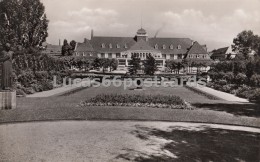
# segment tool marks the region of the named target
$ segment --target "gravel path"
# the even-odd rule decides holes
[[[60,87],[59,88],[55,88],[51,90],[47,91],[39,92],[34,94],[28,95],[25,97],[33,98],[42,97],[40,98],[45,97],[49,97],[57,95],[61,95],[68,92],[81,88],[83,87],[81,85],[85,86],[86,85],[90,84],[90,83],[86,81],[82,81],[84,82],[81,82],[75,85],[74,84]]]
[[[212,129],[219,129],[248,132],[260,133],[260,129],[254,128],[234,126],[216,125],[205,124],[187,123],[153,122],[106,121],[62,121],[58,122],[38,122],[32,123],[6,124],[0,125],[0,161],[3,162],[72,162],[104,162],[108,161],[113,162],[122,162],[130,160],[131,161],[137,156],[146,156],[151,155],[173,157],[174,159],[175,155],[161,147],[172,141],[154,136],[152,136],[146,139],[136,136],[138,132],[138,128],[142,128],[143,130],[152,129],[162,130],[166,131],[171,128],[200,131],[206,127]],[[122,157],[127,154],[127,158],[122,158]],[[205,134],[203,138],[207,138]],[[247,139],[248,137],[243,137]]]
[[[250,102],[246,99],[242,98],[240,98],[232,94],[227,93],[223,92],[207,87],[193,87],[195,88],[202,91],[215,96],[224,100],[234,102],[238,102],[247,103]]]

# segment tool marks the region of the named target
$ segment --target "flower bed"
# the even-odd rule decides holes
[[[146,107],[161,108],[182,109],[191,109],[191,108],[190,104],[186,102],[178,96],[166,95],[168,96],[162,95],[143,95],[137,94],[133,95],[123,94],[100,94],[102,95],[97,95],[97,96],[88,100],[81,102],[80,106],[119,106],[140,107]]]

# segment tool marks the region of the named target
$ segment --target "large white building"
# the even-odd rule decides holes
[[[203,46],[199,44],[199,43],[188,38],[159,38],[155,37],[153,38],[149,38],[146,31],[142,28],[137,31],[137,34],[133,37],[114,37],[94,36],[94,32],[92,31],[90,40],[86,39],[83,43],[77,43],[75,51],[75,55],[80,56],[93,56],[101,58],[114,58],[118,60],[119,64],[118,69],[126,70],[130,59],[133,54],[137,55],[142,60],[146,59],[147,55],[151,54],[156,60],[158,64],[159,70],[164,70],[166,60],[171,60],[169,59],[178,60],[187,59],[196,61],[197,60],[209,60],[210,58],[205,45]]]

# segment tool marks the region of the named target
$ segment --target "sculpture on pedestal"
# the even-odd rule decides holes
[[[1,89],[4,90],[11,90],[12,88],[12,64],[13,52],[11,50],[11,45],[8,43],[5,44],[5,49],[0,54],[0,62],[4,64],[2,64],[2,69],[1,74],[2,72],[1,79]]]

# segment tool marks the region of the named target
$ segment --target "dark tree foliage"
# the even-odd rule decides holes
[[[156,61],[153,56],[149,54],[147,57],[147,58],[144,62],[144,70],[145,74],[150,75],[154,75],[154,74],[158,69]]]
[[[246,64],[246,75],[248,79],[250,79],[254,73],[255,65],[251,60]]]
[[[117,69],[118,65],[118,61],[116,59],[112,59],[108,61],[111,61],[109,63],[110,71],[115,70]]]
[[[99,58],[95,58],[93,62],[92,61],[92,66],[95,70],[96,69],[100,68],[101,64],[101,60]]]
[[[129,61],[129,65],[128,69],[131,75],[133,75],[137,74],[137,71],[141,69],[141,64],[140,66],[141,61],[140,58],[138,58],[135,54],[131,56],[131,60]]]
[[[172,74],[173,71],[174,70],[178,67],[177,66],[176,61],[172,60],[167,60],[165,65],[167,69],[169,69]]]
[[[73,40],[70,42],[71,50],[75,50],[76,45],[76,41],[74,40]]]
[[[251,52],[255,52],[258,53],[258,50],[260,46],[260,37],[258,35],[254,35],[253,31],[249,30],[247,31],[245,30],[238,34],[236,38],[233,39],[233,41],[232,50],[237,53],[243,55],[245,59],[248,59]]]
[[[110,65],[110,59],[106,58],[101,58],[100,61],[100,68],[104,69],[103,70],[104,73],[105,71]]]
[[[69,45],[67,40],[65,38],[62,48],[62,54],[63,56],[67,56],[71,55],[71,51],[69,50],[71,50],[71,46]]]
[[[14,46],[21,45],[25,48],[42,46],[40,45],[45,42],[48,35],[48,25],[49,21],[46,16],[45,12],[45,8],[43,4],[38,0],[2,0],[0,3],[0,43],[4,44],[8,42]]]

